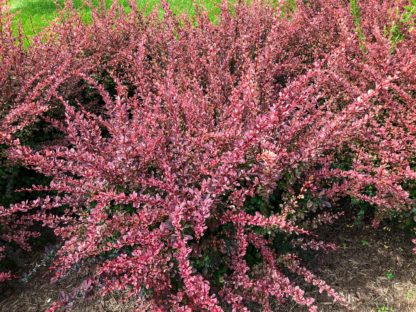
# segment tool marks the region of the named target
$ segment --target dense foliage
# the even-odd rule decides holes
[[[296,273],[343,305],[343,298],[301,264],[301,251],[309,249],[327,251],[335,248],[332,244],[319,241],[313,232],[320,224],[332,222],[341,215],[345,201],[365,202],[373,208],[373,226],[397,212],[411,212],[414,202],[409,193],[415,180],[416,130],[416,33],[404,1],[354,1],[354,15],[348,1],[334,0],[297,1],[296,6],[270,6],[263,2],[241,3],[231,6],[223,2],[217,24],[212,24],[202,8],[193,18],[174,16],[165,3],[163,19],[156,13],[145,17],[133,4],[130,13],[115,5],[109,10],[93,10],[93,22],[84,24],[68,2],[58,21],[40,34],[26,50],[22,39],[12,34],[10,16],[2,11],[0,46],[0,136],[3,168],[29,168],[38,174],[40,183],[17,191],[29,194],[23,202],[5,202],[0,209],[0,252],[16,245],[30,250],[29,242],[40,234],[35,229],[39,224],[52,230],[62,243],[53,266],[57,279],[75,269],[86,279],[79,285],[82,291],[100,290],[106,292],[120,290],[147,297],[154,311],[246,311],[259,308],[269,312],[274,304],[290,299],[316,312],[314,301],[288,277]],[[1,273],[0,280],[11,278],[11,273]],[[69,302],[55,303],[52,309]]]

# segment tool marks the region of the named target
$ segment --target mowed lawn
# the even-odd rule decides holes
[[[57,16],[57,8],[54,0],[9,0],[8,5],[10,10],[15,16],[16,27],[20,21],[25,34],[30,36],[39,31]],[[194,11],[193,0],[167,0],[170,5],[174,13],[191,13]],[[218,4],[221,0],[197,0],[197,2],[205,7],[208,11],[211,18],[213,18],[219,13]],[[137,0],[139,7],[149,12],[154,9],[155,6],[158,5],[160,0]],[[74,0],[75,7],[81,11],[83,16],[86,21],[91,18],[91,12],[84,4],[84,0]],[[111,5],[112,1],[117,1],[128,9],[128,0],[106,0],[107,5]],[[56,0],[60,5],[64,4],[66,0]],[[100,1],[98,0],[92,0],[93,4],[97,6]]]
[[[29,36],[33,35],[49,24],[57,15],[57,7],[55,1],[60,5],[64,4],[66,0],[8,0],[8,6],[10,10],[15,16],[15,26],[22,25],[24,33]],[[173,12],[177,14],[184,13],[191,13],[195,10],[193,2],[195,2],[204,7],[207,11],[212,21],[219,13],[219,9],[218,4],[223,0],[166,0],[169,4]],[[416,0],[410,0],[403,15],[403,19],[415,25],[416,8]],[[74,5],[81,13],[86,22],[91,19],[91,13],[88,7],[85,6],[85,0],[73,0]],[[160,0],[136,0],[139,7],[149,13],[160,3]],[[357,7],[357,0],[350,0],[352,12],[359,22],[359,15]],[[113,1],[117,1],[128,9],[128,0],[104,0],[109,7]],[[286,0],[282,2],[290,6],[295,6],[294,0]],[[86,0],[92,2],[96,7],[101,0]]]

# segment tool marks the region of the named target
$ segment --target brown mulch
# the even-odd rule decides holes
[[[321,233],[321,237],[327,241],[336,242],[339,246],[338,250],[327,255],[316,254],[306,266],[344,296],[350,306],[348,310],[332,304],[330,299],[313,288],[303,284],[301,278],[294,281],[306,289],[307,294],[316,298],[319,311],[330,312],[344,311],[365,312],[416,312],[416,256],[412,255],[412,245],[409,238],[395,231],[393,233],[387,228],[375,230],[369,227],[358,227],[346,224],[326,228]],[[16,283],[11,285],[6,289],[0,290],[0,311],[9,312],[32,312],[45,311],[53,301],[57,299],[61,291],[69,292],[73,286],[78,285],[79,281],[75,273],[54,285],[49,284],[50,276],[46,266],[37,270],[27,283]],[[146,303],[122,302],[121,297],[115,294],[101,298],[79,300],[70,311],[83,312],[115,312],[146,311]],[[295,312],[306,311],[306,309],[289,302],[284,306],[279,307],[276,312]]]
[[[352,311],[357,312],[416,312],[416,256],[412,254],[413,246],[409,238],[397,231],[392,231],[387,227],[376,229],[369,227],[359,227],[348,224],[343,224],[336,227],[330,227],[321,232],[321,237],[327,242],[331,241],[337,243],[338,250],[325,255],[317,254],[313,260],[305,266],[329,284],[347,300],[349,306],[348,310],[333,304],[330,298],[324,294],[319,294],[316,288],[305,286],[300,278],[295,282],[311,290],[306,293],[316,299],[319,311],[330,312]],[[278,309],[279,312],[295,312],[307,310],[292,303]]]
[[[76,274],[72,274],[55,284],[49,283],[51,275],[47,268],[42,268],[28,283],[20,283],[20,287],[15,286],[5,290],[3,294],[0,293],[0,312],[42,312],[46,310],[51,306],[53,302],[59,298],[61,292],[70,293],[73,288],[79,285],[80,281]],[[113,294],[102,297],[96,297],[89,299],[78,300],[73,306],[66,311],[83,312],[126,312],[146,310],[146,304],[140,305],[134,301],[123,302],[123,297]],[[138,308],[143,306],[143,310]]]

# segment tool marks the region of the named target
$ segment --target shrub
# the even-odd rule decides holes
[[[32,224],[38,223],[53,230],[62,242],[53,267],[58,279],[74,269],[87,278],[79,287],[85,292],[95,289],[107,292],[120,290],[147,296],[154,311],[247,311],[260,305],[264,311],[271,311],[273,303],[290,299],[316,312],[314,301],[288,277],[296,273],[341,304],[346,304],[340,295],[301,264],[302,249],[329,251],[335,246],[320,241],[312,230],[321,224],[331,222],[342,214],[341,199],[350,198],[368,203],[375,208],[374,225],[394,211],[409,211],[413,203],[406,186],[416,178],[414,169],[416,123],[415,98],[415,32],[393,12],[404,10],[403,4],[371,0],[360,4],[360,36],[355,32],[357,21],[346,1],[319,0],[311,2],[299,1],[289,18],[281,18],[280,9],[258,1],[251,4],[238,3],[230,9],[225,1],[217,25],[211,23],[202,8],[193,19],[174,16],[165,3],[163,20],[156,13],[145,17],[133,3],[129,14],[116,5],[106,11],[93,11],[93,22],[85,26],[68,3],[57,22],[34,39],[29,49],[21,54],[24,74],[18,78],[16,94],[0,104],[8,109],[2,120],[0,136],[9,160],[48,177],[50,182],[24,190],[45,195],[0,208],[3,242],[19,242],[25,248]],[[33,126],[50,135],[35,143],[20,136]],[[393,49],[391,39],[382,32],[393,25],[401,29],[402,36]],[[3,51],[1,77],[15,77],[7,62],[11,57]],[[3,36],[12,38],[7,27]]]

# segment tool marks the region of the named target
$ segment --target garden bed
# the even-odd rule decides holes
[[[338,250],[325,256],[318,254],[314,256],[311,262],[305,265],[345,296],[350,306],[350,311],[365,312],[409,312],[416,311],[416,259],[411,253],[412,245],[409,239],[395,231],[393,235],[388,227],[381,228],[376,230],[370,227],[362,227],[343,223],[339,223],[321,230],[320,235],[327,241],[335,241],[338,246]],[[27,283],[18,283],[7,289],[0,297],[0,311],[24,311],[31,312],[44,311],[52,302],[58,298],[61,291],[68,292],[79,283],[76,273],[54,285],[49,284],[50,275],[46,267],[42,267]],[[102,298],[82,299],[74,305],[73,311],[98,311],[113,312],[132,311],[138,307],[137,302],[133,301],[123,302],[116,294]],[[320,311],[334,312],[347,310],[334,305],[327,296],[321,295],[306,284],[301,286],[311,291],[310,295],[317,299],[318,307]],[[276,311],[294,312],[307,310],[289,302],[285,305],[277,307]],[[33,268],[41,259],[40,254],[37,259],[27,266]],[[301,284],[302,280],[298,278],[295,282]],[[142,307],[144,312],[147,305],[143,303]]]

